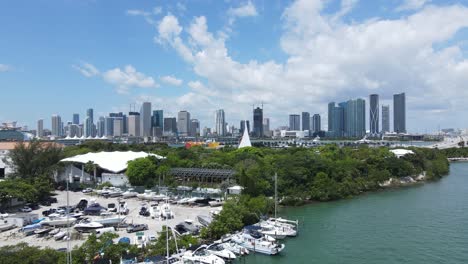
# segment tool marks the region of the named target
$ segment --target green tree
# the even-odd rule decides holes
[[[155,179],[157,167],[154,158],[150,157],[143,158],[139,158],[128,162],[128,165],[126,173],[128,177],[129,181],[132,185],[137,186],[145,185],[150,182],[151,182]]]
[[[333,179],[329,177],[326,173],[320,172],[315,176],[315,177],[311,191],[311,196],[315,199],[322,201],[326,201],[333,200],[340,198],[339,193],[339,186],[337,182]]]

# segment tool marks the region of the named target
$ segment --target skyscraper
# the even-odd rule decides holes
[[[270,122],[269,118],[264,118],[263,121],[263,128],[264,136],[267,137],[271,137],[270,132]]]
[[[154,110],[151,118],[151,122],[152,136],[158,137],[162,137],[164,124],[163,110]]]
[[[189,136],[194,137],[195,137],[199,136],[200,132],[200,124],[198,120],[199,119],[191,119],[190,121],[190,125]]]
[[[218,136],[225,136],[226,134],[226,126],[225,117],[225,113],[223,109],[220,109],[216,111],[215,116],[215,129]]]
[[[124,134],[128,133],[128,127],[127,116],[121,112],[117,112],[119,113],[110,113],[108,117],[115,118],[119,117],[122,121],[122,125],[121,130],[122,128],[122,134]]]
[[[294,131],[296,131],[300,130],[300,115],[296,114],[290,114],[289,117],[289,130]]]
[[[62,135],[63,128],[63,124],[60,116],[55,114],[56,115],[52,115],[51,121],[52,125],[52,135],[57,137],[61,137],[63,134]]]
[[[102,117],[99,117],[97,124],[97,132],[96,136],[101,137],[103,137],[105,133],[105,124],[106,126],[105,118],[101,116]]]
[[[141,128],[140,121],[141,123],[140,117],[140,113],[136,112],[129,112],[128,119],[128,136],[139,137],[141,136],[141,133],[140,128]]]
[[[36,137],[42,138],[44,136],[43,123],[43,119],[39,119],[37,123],[37,126]]]
[[[321,118],[319,114],[314,114],[312,118],[312,131],[315,133],[321,131]]]
[[[310,131],[311,130],[310,123],[310,113],[308,112],[302,112],[302,131],[306,130]]]
[[[112,117],[105,117],[105,121],[104,134],[106,136],[113,136],[114,134],[114,118]],[[119,129],[121,129],[120,127]]]
[[[177,128],[178,132],[178,136],[184,137],[189,136],[190,124],[190,114],[188,111],[184,110],[178,113]]]
[[[78,125],[79,125],[79,114],[78,113],[74,113],[73,116],[73,124]]]
[[[369,98],[370,100],[370,107],[369,111],[370,115],[369,114],[370,120],[370,132],[372,135],[376,135],[380,132],[379,127],[379,109],[380,111],[379,102],[379,96],[376,94],[371,94]]]
[[[88,111],[87,112],[84,125],[85,135],[85,137],[94,137],[94,124],[93,113],[93,109],[91,108],[86,110]]]
[[[342,137],[344,136],[345,124],[345,114],[346,102],[340,103],[337,107],[335,103],[336,102],[332,102],[328,104],[328,127],[329,135],[332,137]]]
[[[150,137],[151,135],[151,103],[149,102],[144,102],[141,107],[140,112],[140,136],[145,137]]]
[[[253,136],[256,137],[262,137],[263,135],[263,109],[259,107],[258,107],[253,110]]]
[[[382,132],[390,132],[390,114],[389,105],[382,105]]]
[[[328,105],[328,130],[329,132],[333,132],[334,130],[333,126],[334,116],[334,111],[336,106],[335,102],[330,102]]]
[[[117,137],[121,137],[123,134],[123,117],[111,117],[113,121],[113,136]]]
[[[164,135],[170,136],[178,134],[177,133],[177,121],[175,117],[171,117],[167,118],[164,118]]]
[[[351,100],[347,101],[345,111],[345,137],[362,137],[366,134],[365,117],[365,100],[361,99]]]
[[[244,132],[244,130],[247,126],[247,130],[250,135],[250,124],[249,120],[241,120],[240,123],[240,134],[242,135]]]
[[[406,133],[406,106],[405,93],[400,93],[402,94],[396,94],[393,96],[393,100],[394,124],[394,132],[401,133]]]

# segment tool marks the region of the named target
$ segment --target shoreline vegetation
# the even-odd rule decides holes
[[[229,169],[235,170],[235,175],[231,182],[224,182],[219,185],[223,189],[235,183],[244,187],[242,194],[226,201],[220,214],[215,217],[212,223],[201,231],[201,240],[215,240],[228,233],[232,233],[258,221],[260,216],[273,213],[274,202],[271,198],[274,194],[274,182],[273,175],[278,174],[278,189],[281,205],[292,206],[343,199],[384,189],[437,180],[449,173],[449,158],[468,157],[468,148],[443,150],[413,147],[407,148],[414,153],[400,157],[395,156],[388,147],[339,147],[333,144],[312,148],[295,147],[284,149],[278,149],[249,147],[238,149],[228,147],[217,150],[194,147],[189,149],[181,148],[171,148],[164,144],[123,145],[97,141],[58,150],[53,147],[43,147],[36,143],[17,147],[10,155],[14,168],[14,178],[0,182],[0,200],[4,205],[7,201],[6,197],[16,197],[29,202],[37,202],[50,195],[54,187],[52,171],[61,169],[57,161],[63,158],[90,152],[109,151],[144,151],[166,156],[164,160],[160,161],[150,158],[143,158],[130,162],[127,174],[132,185],[143,185],[148,188],[155,186],[160,182],[167,186],[181,185],[170,174],[170,168],[196,168]],[[43,254],[48,254],[47,249],[38,249],[21,245],[20,250],[14,251],[11,246],[0,248],[1,259],[12,259],[21,252],[31,252],[31,257]],[[82,255],[82,260],[91,256],[92,252],[83,253],[81,248],[74,248],[75,255]],[[12,188],[16,181],[24,186],[21,191]],[[61,262],[63,254],[55,254],[57,262]],[[115,252],[122,252],[122,248],[117,248]],[[191,186],[200,186],[195,181]]]

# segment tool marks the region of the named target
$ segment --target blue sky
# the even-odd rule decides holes
[[[323,114],[322,124],[326,123],[326,105],[328,101],[342,101],[375,93],[381,94],[382,104],[391,104],[392,93],[407,92],[408,130],[415,132],[434,131],[438,126],[468,128],[468,122],[464,116],[468,108],[462,98],[468,98],[466,86],[468,82],[468,5],[467,1],[385,0],[232,1],[210,0],[176,1],[105,1],[101,0],[77,1],[19,1],[0,2],[0,121],[14,121],[35,128],[35,121],[42,117],[49,128],[51,114],[59,113],[64,121],[70,121],[74,112],[84,115],[86,108],[94,107],[96,118],[112,111],[128,111],[131,105],[151,100],[154,109],[164,108],[167,116],[174,116],[178,110],[188,110],[206,126],[213,126],[215,109],[225,108],[227,121],[237,126],[240,119],[251,118],[251,105],[265,102],[265,116],[271,118],[273,128],[288,123],[288,114],[306,111]]]

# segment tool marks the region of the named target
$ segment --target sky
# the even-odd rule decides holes
[[[0,1],[0,122],[15,121],[35,129],[37,119],[44,119],[45,127],[50,127],[51,114],[60,114],[64,122],[72,120],[72,113],[79,113],[82,120],[87,108],[94,108],[95,119],[110,112],[138,110],[142,102],[150,101],[154,109],[164,109],[166,117],[175,116],[179,110],[187,110],[205,126],[213,127],[215,110],[224,108],[227,122],[238,127],[240,119],[252,119],[252,106],[264,103],[264,117],[268,117],[272,128],[288,124],[288,115],[306,112],[321,114],[324,127],[327,123],[327,103],[359,98],[367,99],[370,93],[380,94],[380,104],[389,104],[392,113],[392,94],[405,92],[407,102],[407,129],[411,132],[422,133],[448,127],[468,128],[468,13],[468,1],[436,0],[299,0],[295,1],[267,0],[236,1],[222,0],[161,1],[153,0],[130,1],[118,0],[31,0]]]

